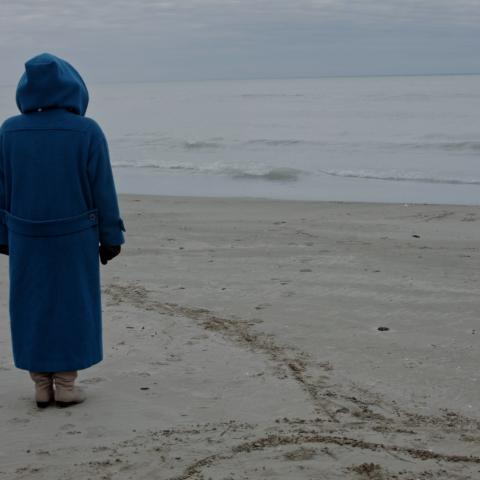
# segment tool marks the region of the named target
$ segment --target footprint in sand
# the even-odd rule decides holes
[[[92,427],[88,427],[86,430],[86,438],[93,438],[102,437],[106,435],[106,433],[108,433],[107,429],[101,426],[94,426]]]
[[[310,257],[307,258],[303,258],[298,261],[301,263],[308,263],[312,261],[314,259]]]
[[[26,424],[30,422],[30,419],[26,418],[15,417],[7,421],[9,423],[17,425]]]
[[[267,303],[262,303],[264,304],[260,304],[255,307],[256,310],[261,310],[266,308],[272,306],[271,304]]]
[[[94,377],[86,379],[80,381],[79,383],[86,384],[94,384],[99,383],[105,381],[105,379],[100,377]]]
[[[300,447],[300,448],[283,454],[284,458],[289,461],[303,461],[312,459],[317,455],[317,451],[313,448]]]
[[[192,337],[191,336],[192,340],[203,340],[208,339],[208,335],[204,334],[200,334]]]
[[[59,429],[62,430],[70,430],[76,427],[76,425],[71,423],[68,423],[61,425]]]
[[[178,355],[174,354],[169,354],[168,357],[168,361],[171,362],[177,362],[182,360],[182,357]]]

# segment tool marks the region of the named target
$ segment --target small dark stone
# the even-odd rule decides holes
[[[389,327],[384,327],[382,326],[377,328],[379,329],[377,330],[382,331],[389,331]]]
[[[420,235],[414,234],[411,236],[415,238],[420,238]]]
[[[149,390],[149,387],[140,387],[140,390]]]

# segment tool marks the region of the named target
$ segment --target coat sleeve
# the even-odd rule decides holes
[[[0,210],[4,210],[6,206],[6,198],[5,185],[4,168],[3,145],[3,135],[0,127]],[[2,214],[0,222],[0,245],[8,245],[8,233]]]
[[[125,242],[123,233],[125,229],[123,221],[120,215],[117,197],[109,155],[109,150],[106,138],[100,127],[97,124],[92,136],[89,152],[88,171],[89,183],[90,183],[94,206],[98,211],[98,215],[100,238],[100,244],[107,246],[120,245]]]

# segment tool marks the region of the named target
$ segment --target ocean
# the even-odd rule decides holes
[[[176,195],[261,197],[282,199],[421,203],[480,204],[480,76],[355,77],[307,79],[95,84],[89,86],[91,98],[88,113],[100,123],[108,137],[112,162],[119,192]],[[14,87],[0,87],[0,113],[3,117],[15,114]]]

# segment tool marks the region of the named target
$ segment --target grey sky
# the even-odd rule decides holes
[[[176,79],[306,77],[324,75],[348,75],[480,72],[480,0],[151,0],[0,0],[0,84],[15,84],[26,60],[35,54],[47,51],[64,57],[77,67],[88,82],[103,81],[147,81]]]

